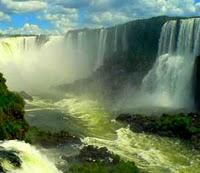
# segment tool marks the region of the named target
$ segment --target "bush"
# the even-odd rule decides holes
[[[0,140],[8,139],[9,140],[14,139],[18,139],[22,140],[24,138],[25,134],[29,127],[27,123],[24,119],[24,107],[25,103],[23,99],[17,93],[9,91],[7,88],[6,83],[6,81],[2,74],[0,72]]]
[[[84,146],[81,150],[79,154],[76,159],[76,162],[70,165],[68,173],[138,173],[140,172],[138,168],[136,167],[134,163],[130,162],[126,162],[122,160],[121,160],[119,156],[112,153],[108,151],[108,149],[104,147],[100,148],[95,147],[95,146],[90,145],[88,146]]]
[[[192,136],[192,135],[200,133],[200,127],[199,127],[193,122],[193,118],[194,119],[192,115],[182,114],[179,114],[175,115],[164,115],[160,118],[157,123],[156,121],[156,127],[158,131],[159,129],[161,133],[169,133],[166,135],[174,136],[186,139],[190,139]]]
[[[139,170],[133,163],[129,162],[120,161],[118,164],[114,165],[107,165],[100,163],[92,163],[76,164],[72,165],[69,170],[69,173],[139,173]]]

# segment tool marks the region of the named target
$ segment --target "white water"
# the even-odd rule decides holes
[[[74,57],[78,57],[79,62],[81,58],[86,62],[88,62],[88,69],[92,72],[96,70],[104,64],[105,59],[113,53],[118,51],[119,45],[121,45],[121,49],[119,50],[126,51],[127,51],[128,47],[127,30],[127,25],[123,25],[125,26],[115,26],[112,30],[108,28],[102,28],[95,31],[89,31],[90,33],[89,35],[87,29],[75,32],[69,32],[66,37],[67,42],[66,40],[68,46],[70,47],[69,51],[72,52],[69,54],[73,54],[77,56]],[[112,41],[108,39],[110,37],[114,39]]]
[[[63,36],[51,36],[47,42],[39,46],[37,44],[36,37],[24,37],[2,38],[0,40],[0,70],[4,75],[8,82],[7,83],[10,88],[16,90],[25,90],[31,92],[35,92],[48,90],[50,87],[54,86],[75,80],[80,78],[85,77],[92,71],[89,67],[89,62],[84,60],[84,53],[82,52],[79,53],[77,59],[77,54],[73,54],[72,51],[68,51],[67,46],[65,40]],[[84,45],[81,38],[80,42],[80,47],[84,47]],[[82,38],[84,36],[79,36]]]
[[[128,47],[127,38],[127,27],[125,24],[124,26],[122,38],[122,43],[123,51],[127,51]]]
[[[177,21],[173,20],[175,21],[170,21],[164,24],[164,26],[162,28],[161,34],[160,38],[159,47],[158,55],[160,56],[166,53],[173,53],[173,52],[175,48],[176,40],[175,35],[176,37]]]
[[[61,111],[65,114],[64,121],[66,121],[66,126],[70,126],[80,128],[76,131],[75,135],[80,135],[84,137],[83,142],[87,145],[94,145],[100,147],[106,147],[112,152],[121,156],[124,160],[134,161],[136,165],[151,173],[199,173],[200,163],[200,156],[199,152],[190,149],[184,146],[179,140],[162,137],[140,133],[135,133],[118,123],[113,121],[114,117],[102,107],[100,103],[86,98],[80,97],[71,96],[67,95],[65,99],[59,101],[54,103],[52,102],[46,102],[44,105],[43,101],[35,100],[30,104],[37,105],[41,108],[43,104],[44,109],[49,107],[54,108]],[[70,118],[76,119],[75,124],[69,124]]]
[[[21,168],[14,168],[10,163],[6,162],[5,162],[2,164],[4,169],[8,171],[10,173],[61,173],[55,166],[45,155],[40,153],[36,148],[24,142],[14,141],[6,141],[1,144],[0,145],[2,147],[6,150],[11,151],[9,150],[17,152],[17,156],[21,159],[22,163]]]
[[[97,61],[95,65],[95,69],[94,70],[98,69],[99,67],[103,65],[104,59],[106,48],[107,30],[105,29],[101,29],[99,32],[98,41],[97,56]]]
[[[114,52],[116,52],[118,47],[117,48],[118,35],[118,26],[116,26],[115,29],[114,44],[114,49],[113,47]]]
[[[40,40],[42,37],[30,36],[32,37],[16,37],[6,38],[4,37],[0,38],[0,71],[5,75],[9,88],[16,90],[25,90],[34,93],[41,92],[49,89],[50,87],[65,83],[69,83],[78,79],[85,78],[104,64],[105,58],[109,57],[111,53],[118,51],[119,44],[123,48],[119,50],[125,51],[128,49],[127,34],[127,27],[125,24],[121,29],[120,26],[116,26],[115,32],[111,32],[110,28],[104,28],[90,31],[86,29],[84,30],[70,32],[65,36],[51,36],[45,40]],[[113,43],[108,40],[109,37],[113,38]],[[109,50],[110,45],[113,45]],[[40,39],[38,44],[38,37]]]
[[[155,102],[152,100],[151,104],[155,104],[155,106],[163,106],[179,108],[190,108],[193,106],[192,83],[192,77],[193,69],[195,58],[198,54],[200,50],[199,41],[200,43],[200,26],[200,19],[186,19],[180,21],[180,28],[181,29],[177,30],[177,21],[169,21],[163,26],[160,41],[158,54],[159,56],[156,61],[153,67],[146,76],[143,80],[142,92],[146,93],[147,97],[155,98]],[[176,33],[178,33],[177,39],[176,37]]]

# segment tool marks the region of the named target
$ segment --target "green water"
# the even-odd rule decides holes
[[[124,127],[113,120],[113,116],[100,105],[97,101],[93,101],[85,98],[80,98],[72,96],[66,96],[66,98],[57,102],[53,102],[48,100],[40,100],[39,98],[35,98],[33,102],[29,102],[27,108],[27,118],[30,123],[34,122],[36,126],[38,122],[45,121],[45,123],[51,125],[52,121],[48,123],[48,114],[40,116],[41,111],[60,112],[60,114],[56,116],[53,128],[68,130],[76,135],[81,136],[85,145],[95,145],[101,147],[107,147],[111,151],[119,155],[125,160],[134,161],[139,167],[152,173],[200,173],[200,153],[194,150],[188,148],[178,140],[139,133],[131,132],[128,127]],[[50,125],[48,129],[52,129]],[[37,121],[33,122],[35,118]]]

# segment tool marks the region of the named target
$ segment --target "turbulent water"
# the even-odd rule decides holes
[[[1,144],[0,145],[2,147],[6,150],[10,151],[11,150],[15,151],[22,162],[22,164],[20,168],[16,168],[10,163],[6,161],[2,163],[3,168],[8,172],[11,173],[55,173],[62,173],[56,167],[47,157],[42,154],[34,147],[30,145],[23,142],[15,141],[6,141]]]
[[[31,124],[34,120],[32,116],[35,112],[35,119],[46,122],[48,119],[48,114],[46,119],[43,118],[39,119],[41,109],[46,110],[50,108],[55,110],[59,110],[63,113],[63,117],[62,121],[64,121],[63,129],[71,129],[71,132],[76,135],[82,137],[83,141],[86,145],[93,145],[101,147],[107,147],[111,151],[119,155],[125,160],[134,161],[139,167],[152,173],[190,173],[188,172],[199,173],[200,157],[200,153],[197,152],[186,147],[178,140],[139,133],[135,133],[129,130],[130,129],[114,121],[114,116],[103,108],[100,103],[89,99],[67,95],[65,99],[55,102],[44,100],[38,98],[32,102],[28,102],[36,109],[29,109],[28,120]],[[69,122],[73,119],[73,124]],[[60,129],[59,122],[58,124],[58,129]]]
[[[200,48],[199,41],[200,43],[200,19],[187,19],[181,20],[179,26],[177,21],[170,21],[165,24],[162,29],[159,46],[158,57],[153,67],[146,76],[143,81],[143,92],[148,93],[153,98],[155,98],[157,106],[165,106],[181,108],[188,108],[193,106],[192,85],[192,76],[195,57],[199,54]]]

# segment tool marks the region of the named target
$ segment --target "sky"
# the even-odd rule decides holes
[[[106,27],[126,22],[137,19],[146,18],[162,15],[177,16],[195,16],[200,15],[200,0],[0,0],[0,33],[19,34],[60,34],[65,33],[69,30],[88,27],[93,28]]]

